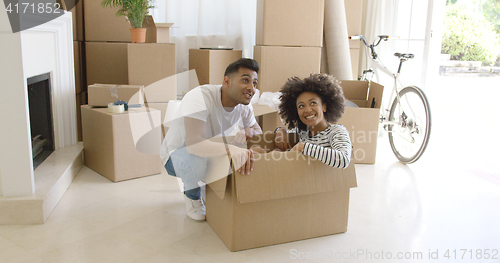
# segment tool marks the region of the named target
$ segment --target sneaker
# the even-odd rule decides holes
[[[205,219],[205,206],[202,200],[202,199],[197,200],[193,200],[185,196],[184,197],[186,206],[187,216],[192,219],[198,221],[204,221]]]

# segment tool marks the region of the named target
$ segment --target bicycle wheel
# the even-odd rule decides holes
[[[389,115],[389,120],[398,124],[389,124],[388,129],[389,141],[392,149],[398,160],[403,163],[412,163],[418,160],[422,155],[428,145],[431,129],[431,114],[429,104],[427,98],[424,93],[420,88],[413,86],[409,86],[402,89],[399,93],[399,98],[396,97],[391,107]]]

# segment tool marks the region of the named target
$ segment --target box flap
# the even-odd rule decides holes
[[[156,27],[159,28],[169,28],[175,23],[156,23]]]
[[[143,21],[143,27],[156,27],[156,25],[152,16],[150,15],[146,15]]]
[[[375,82],[372,81],[370,82],[368,99],[367,103],[369,104],[366,106],[371,108],[372,102],[374,107],[375,108],[380,108],[382,104],[381,105],[383,95],[383,91],[384,87],[381,85]]]
[[[152,27],[163,28],[167,28],[171,27],[174,23],[156,23],[154,22],[154,18],[150,15],[146,15],[143,21],[144,27]]]
[[[219,198],[224,199],[224,197],[227,181],[227,176],[231,173],[230,168],[230,162],[228,156],[224,155],[225,156],[220,156],[212,157],[208,158],[207,170],[206,174],[202,180],[216,193]]]
[[[255,118],[256,117],[271,113],[276,112],[278,112],[268,105],[264,105],[256,103],[254,103],[253,105],[252,103],[254,114]]]
[[[342,80],[340,84],[344,92],[345,99],[346,98],[350,100],[367,100],[368,98],[368,81],[360,81]]]

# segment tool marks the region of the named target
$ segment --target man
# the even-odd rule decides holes
[[[226,69],[222,85],[205,85],[197,87],[187,93],[182,100],[177,113],[178,119],[171,124],[163,142],[161,153],[167,172],[182,179],[184,186],[184,190],[187,214],[192,220],[205,220],[205,208],[202,200],[198,183],[205,175],[207,166],[208,157],[225,155],[230,154],[236,169],[243,174],[249,174],[253,167],[254,158],[253,152],[237,145],[242,145],[255,134],[262,133],[260,126],[256,122],[250,102],[255,93],[258,80],[257,74],[259,70],[259,65],[255,60],[243,58],[230,64]],[[226,144],[214,142],[207,139],[217,136],[227,136],[236,135],[231,144]]]

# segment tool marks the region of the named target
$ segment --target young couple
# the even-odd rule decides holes
[[[226,69],[222,85],[202,85],[185,94],[177,113],[178,119],[171,125],[164,139],[160,155],[169,174],[181,178],[183,182],[187,215],[194,220],[205,220],[205,208],[198,183],[205,175],[208,157],[230,154],[233,163],[240,173],[249,175],[253,168],[254,156],[255,152],[238,146],[251,139],[253,135],[263,133],[256,121],[250,101],[255,93],[258,82],[259,65],[255,60],[242,58],[230,64]],[[344,99],[341,87],[333,77],[325,74],[311,74],[309,78],[301,79],[295,77],[288,80],[281,90],[280,115],[291,130],[299,134],[300,141],[292,148],[287,140],[287,129],[279,126],[276,130],[276,147],[281,150],[296,150],[313,157],[333,167],[345,168],[349,165],[351,153],[351,144],[347,130],[341,125],[336,123],[344,111]],[[214,142],[208,139],[217,136],[225,136],[235,134],[233,142],[226,144]]]

